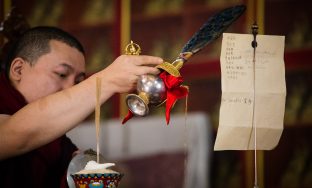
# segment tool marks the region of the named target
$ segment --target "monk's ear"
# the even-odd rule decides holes
[[[9,74],[10,72],[10,78],[14,80],[15,81],[20,81],[22,75],[22,71],[27,62],[21,58],[15,58],[12,62],[11,64]]]

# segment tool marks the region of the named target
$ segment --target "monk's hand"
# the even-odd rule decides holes
[[[132,91],[135,87],[140,75],[152,74],[154,75],[159,74],[160,70],[155,67],[163,62],[162,58],[152,56],[140,55],[141,56],[127,55],[121,55],[110,65],[102,71],[104,76],[108,81],[109,86],[116,93],[123,93]]]

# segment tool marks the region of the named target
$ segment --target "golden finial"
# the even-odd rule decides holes
[[[126,55],[139,55],[141,53],[141,49],[139,45],[135,43],[131,40],[131,43],[126,46],[125,51]]]

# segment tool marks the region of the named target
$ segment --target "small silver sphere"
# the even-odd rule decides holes
[[[166,88],[164,83],[162,79],[157,76],[153,75],[141,75],[139,79],[137,85],[137,91],[140,95],[141,92],[145,93],[148,97],[149,98],[149,102],[151,105],[155,105],[159,104],[165,100],[166,96]]]

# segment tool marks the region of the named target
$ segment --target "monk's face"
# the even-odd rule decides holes
[[[15,87],[20,91],[28,102],[31,102],[48,95],[65,89],[70,87],[82,81],[85,77],[85,59],[83,54],[75,48],[71,47],[64,43],[58,41],[52,40],[50,43],[51,51],[48,53],[39,57],[35,64],[31,65],[29,63],[25,63],[23,68],[21,72],[21,76],[19,81],[15,83]]]

